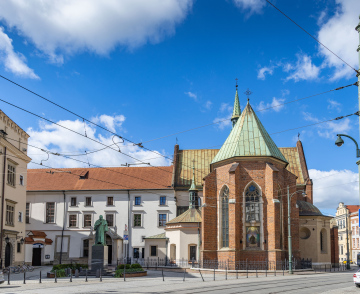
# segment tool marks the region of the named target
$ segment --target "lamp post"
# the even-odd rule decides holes
[[[306,195],[305,191],[296,191],[290,195],[289,190],[289,186],[287,186],[287,193],[288,211],[288,243],[289,261],[289,274],[293,274],[292,265],[292,246],[291,227],[291,210],[290,201],[293,195],[294,195],[297,193],[302,193],[302,197],[306,197]]]
[[[359,158],[360,158],[360,152],[358,144],[356,140],[350,136],[349,135],[341,134],[337,134],[337,140],[335,141],[335,145],[339,147],[341,147],[344,143],[344,139],[343,141],[342,137],[346,137],[350,139],[355,143],[356,147],[356,157]],[[346,225],[347,243],[347,269],[350,269],[349,256],[349,244],[348,235],[347,214],[346,217]],[[359,160],[355,163],[358,165],[358,169],[359,175],[360,177],[360,160]],[[360,180],[359,182],[359,200],[360,198]]]

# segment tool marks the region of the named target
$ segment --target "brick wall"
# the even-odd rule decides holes
[[[338,227],[336,226],[330,229],[331,254],[331,263],[339,263],[339,254],[338,235]]]

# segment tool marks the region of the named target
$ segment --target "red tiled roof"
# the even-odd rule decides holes
[[[33,231],[29,231],[33,234],[29,237],[41,238],[45,238],[47,235],[46,236],[45,232],[32,230]]]
[[[172,185],[172,178],[173,166],[162,166],[160,167],[122,167],[100,168],[75,168],[53,169],[28,169],[27,191],[48,191],[71,190],[128,190],[151,189],[169,189]],[[88,170],[87,178],[79,179],[87,172]]]
[[[346,207],[349,211],[349,213],[357,212],[360,207],[360,205],[346,205]]]

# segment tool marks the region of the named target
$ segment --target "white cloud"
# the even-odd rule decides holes
[[[233,110],[233,107],[231,106],[227,103],[222,103],[219,110],[219,114],[218,117],[213,120],[214,123],[218,123],[217,124],[216,126],[221,130],[222,130],[227,127],[231,126],[231,118]]]
[[[265,79],[266,74],[271,75],[273,74],[274,66],[270,67],[265,67],[267,66],[260,68],[258,72],[257,78],[262,80],[266,80]]]
[[[29,68],[26,64],[26,59],[21,53],[15,52],[12,43],[12,41],[4,31],[4,29],[0,26],[0,60],[4,65],[6,70],[11,72],[19,76],[35,79],[39,79],[39,77],[34,73],[33,69]]]
[[[314,204],[320,209],[337,209],[339,202],[343,202],[348,205],[354,204],[358,204],[359,198],[359,186],[358,179],[359,181],[358,173],[355,173],[349,170],[337,170],[323,171],[314,169],[310,169],[309,172],[310,178],[312,178],[314,183],[313,190],[314,196],[313,194]]]
[[[120,128],[122,124],[125,120],[125,116],[121,115],[113,116],[106,115],[105,114],[101,115],[92,119],[93,122],[96,123],[100,122],[101,123],[108,129],[113,132],[115,132],[115,128]]]
[[[301,80],[313,80],[317,78],[318,78],[320,71],[320,67],[318,67],[312,63],[311,57],[305,54],[297,54],[297,61],[295,65],[293,65],[289,63],[285,64],[283,68],[285,72],[290,72],[290,74],[286,79],[286,81],[291,80],[295,80],[293,81],[297,82]]]
[[[281,111],[284,107],[283,102],[284,104],[285,98],[279,98],[273,97],[273,99],[271,103],[266,103],[263,101],[260,102],[257,108],[258,108],[258,111],[266,111],[266,109],[270,108],[270,109],[275,111],[277,112]]]
[[[263,8],[266,4],[267,3],[263,0],[234,0],[235,5],[243,10],[249,10],[250,15],[254,13],[261,13]]]
[[[356,69],[358,65],[358,55],[356,52],[358,45],[358,34],[354,29],[359,22],[360,0],[336,0],[337,10],[334,15],[324,22],[320,28],[318,35],[318,40],[347,62]],[[330,52],[323,47],[319,45],[319,52],[325,59],[324,65],[335,69],[331,80],[333,80],[345,77],[349,78],[354,76],[354,71],[345,64]]]
[[[318,130],[318,135],[325,138],[334,139],[338,133],[344,133],[348,132],[351,128],[350,120],[349,118],[345,118],[337,121],[332,121],[320,124],[316,126]],[[311,122],[316,123],[320,122],[320,119],[307,112],[303,112],[304,119]]]
[[[123,154],[127,154],[142,161],[151,163],[153,165],[161,166],[170,164],[169,160],[155,153],[143,149],[130,143],[121,143],[121,139],[114,137],[107,132],[103,134],[97,132],[97,129],[92,125],[85,123],[86,131],[88,137],[99,141],[106,145],[112,145],[111,147],[116,150],[120,149],[122,153],[114,151],[110,147],[99,152],[93,153],[86,155],[74,157],[74,158],[85,162],[89,161],[92,164],[100,166],[119,166],[126,163],[133,163],[137,161]],[[73,154],[83,154],[87,152],[104,148],[104,146],[86,138],[69,131],[56,125],[40,122],[38,129],[28,129],[27,131],[30,136],[29,144],[57,153],[70,155]],[[86,167],[87,165],[61,156],[51,155],[49,160],[43,162],[44,165],[54,167]],[[112,117],[107,115],[102,115],[96,118],[98,121],[107,127],[116,129],[124,122],[125,117],[121,115]],[[85,133],[83,121],[77,120],[73,121],[69,120],[57,121],[58,125],[59,124],[83,134]],[[28,146],[28,152],[33,161],[39,163],[43,160],[47,160],[47,155],[38,149]],[[30,164],[29,168],[40,168],[35,164]],[[155,151],[163,155],[164,152]],[[115,140],[117,146],[113,145]]]
[[[328,102],[329,104],[327,108],[330,110],[337,110],[335,111],[340,112],[341,110],[341,105],[342,107],[341,103],[338,103],[337,101],[329,99]]]
[[[208,110],[210,110],[212,106],[213,103],[210,101],[206,101],[205,105],[204,103],[204,108]]]
[[[4,20],[10,28],[16,28],[18,33],[34,44],[39,50],[47,55],[54,62],[63,62],[63,54],[73,54],[79,51],[89,51],[102,55],[107,54],[117,46],[128,48],[135,48],[148,42],[157,43],[167,36],[174,34],[176,25],[183,21],[192,6],[192,0],[149,0],[109,0],[105,1],[97,0],[54,0],[50,1],[36,0],[31,1],[23,0],[10,0],[8,1],[0,1],[0,19]]]
[[[188,96],[196,101],[197,101],[197,97],[198,98],[196,94],[189,91],[190,92],[185,92],[186,96],[187,94]]]

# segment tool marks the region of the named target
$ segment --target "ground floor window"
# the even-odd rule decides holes
[[[197,246],[196,245],[192,245],[189,247],[190,253],[189,251],[189,256],[190,260],[196,260],[196,250]]]
[[[157,246],[151,246],[150,249],[150,255],[153,256],[157,256]]]
[[[145,258],[145,248],[142,248],[142,258]]]
[[[89,239],[85,239],[87,240],[83,240],[83,257],[88,257],[89,255]]]
[[[140,254],[139,248],[133,248],[133,258],[139,258],[139,252]]]
[[[19,242],[17,242],[17,253],[21,253],[21,243]]]

